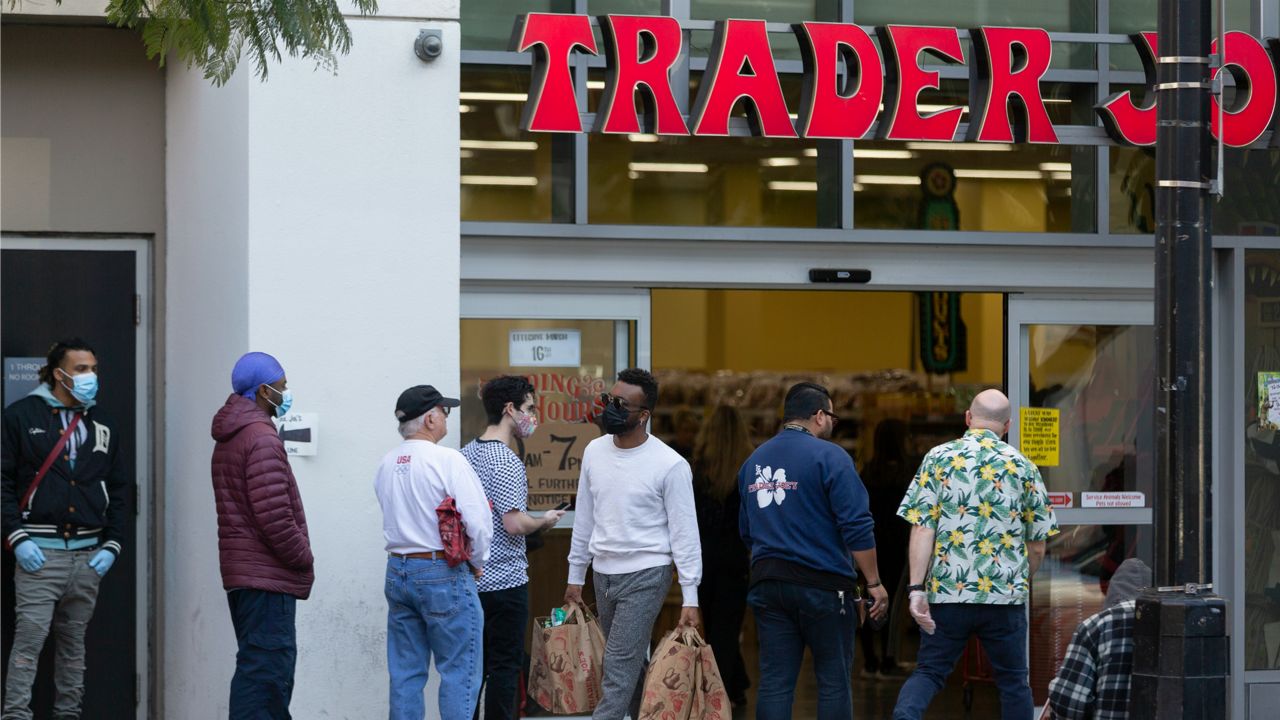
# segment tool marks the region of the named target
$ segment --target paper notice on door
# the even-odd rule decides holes
[[[1108,492],[1091,492],[1087,491],[1081,493],[1081,508],[1142,508],[1146,506],[1144,492],[1132,491]]]
[[[600,429],[593,423],[564,423],[550,422],[540,426],[532,438],[523,440],[516,452],[522,452],[528,481],[528,509],[533,510],[549,510],[564,502],[573,502],[576,496],[585,446],[600,435]]]
[[[1060,411],[1055,408],[1041,408],[1021,407],[1020,412],[1020,436],[1021,452],[1032,462],[1041,467],[1055,467],[1059,465],[1060,425]]]
[[[1258,377],[1259,415],[1263,425],[1275,429],[1280,429],[1280,372],[1260,372]]]
[[[581,331],[576,329],[526,330],[510,330],[508,364],[512,367],[567,367],[576,368],[581,365]]]

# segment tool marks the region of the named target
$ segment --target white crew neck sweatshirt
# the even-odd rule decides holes
[[[697,590],[702,574],[702,559],[689,463],[659,439],[650,435],[642,445],[631,449],[618,448],[609,434],[592,441],[585,450],[578,489],[569,561],[569,584],[584,585],[588,565],[594,563],[595,571],[609,575],[630,573],[675,563],[686,607],[698,606]]]

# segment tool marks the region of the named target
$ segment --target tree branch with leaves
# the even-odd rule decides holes
[[[214,84],[223,85],[231,78],[240,60],[245,57],[253,62],[256,76],[266,80],[270,64],[281,62],[285,54],[310,60],[331,71],[336,70],[336,54],[347,54],[352,44],[352,36],[336,0],[108,0],[108,19],[119,26],[140,29],[148,57],[163,65],[171,52],[189,66],[199,66]],[[377,12],[377,0],[351,0],[355,10],[364,16]]]

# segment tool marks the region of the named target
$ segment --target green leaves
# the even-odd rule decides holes
[[[314,61],[317,66],[336,72],[336,53],[347,54],[352,44],[351,34],[336,0],[109,0],[108,19],[119,26],[140,29],[148,56],[163,65],[171,52],[189,66],[199,66],[214,84],[223,86],[231,77],[242,57],[252,59],[257,77],[266,80],[270,64],[280,62],[285,54]],[[350,0],[362,16],[377,13],[377,0]]]

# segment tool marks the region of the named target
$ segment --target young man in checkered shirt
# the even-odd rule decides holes
[[[510,448],[516,437],[527,440],[537,428],[535,389],[525,377],[501,376],[489,380],[480,391],[488,425],[484,434],[464,447],[462,452],[479,477],[492,507],[493,539],[488,562],[477,584],[484,615],[484,717],[488,720],[507,720],[519,717],[516,699],[520,671],[524,656],[524,640],[529,611],[528,579],[525,537],[539,530],[553,527],[565,511],[552,510],[537,518],[527,514],[528,480],[523,462]]]
[[[1085,620],[1076,631],[1059,671],[1049,687],[1049,704],[1053,718],[1061,720],[1124,720],[1128,718],[1130,684],[1132,675],[1136,597],[1142,588],[1151,585],[1151,570],[1139,559],[1130,559],[1122,563],[1111,580],[1103,610]]]

